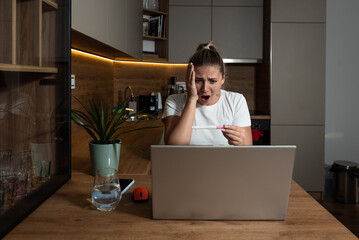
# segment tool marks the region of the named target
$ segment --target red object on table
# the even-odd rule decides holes
[[[258,129],[252,129],[252,138],[254,142],[255,140],[255,142],[259,140],[261,136],[262,137],[263,135],[263,131],[262,131]]]
[[[133,195],[135,201],[147,201],[148,199],[148,191],[147,189],[143,187],[139,187],[134,190]]]

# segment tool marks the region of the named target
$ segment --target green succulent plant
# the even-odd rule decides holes
[[[99,144],[109,144],[119,142],[119,136],[130,132],[153,128],[157,128],[161,126],[133,128],[129,125],[127,120],[131,118],[134,114],[126,114],[126,107],[130,99],[131,98],[127,98],[118,108],[113,108],[108,104],[104,105],[101,100],[98,105],[93,99],[89,101],[88,105],[82,103],[79,99],[75,98],[80,104],[84,110],[71,110],[71,118],[75,123],[83,128],[92,138],[92,143]]]

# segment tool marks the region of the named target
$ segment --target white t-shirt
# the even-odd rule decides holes
[[[193,126],[224,125],[234,125],[242,127],[246,127],[251,126],[250,116],[246,100],[242,94],[221,90],[221,94],[219,100],[213,105],[208,106],[197,104]],[[227,140],[220,129],[192,129],[192,135],[190,145],[229,145]],[[162,118],[175,115],[181,116],[183,110],[187,99],[187,93],[179,94],[171,95],[167,98]]]

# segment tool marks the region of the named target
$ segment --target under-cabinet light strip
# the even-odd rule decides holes
[[[143,64],[149,64],[162,65],[183,66],[187,66],[187,64],[181,63],[167,63],[149,62],[134,61],[116,60],[108,58],[91,53],[90,53],[75,49],[72,48],[71,51],[94,57],[104,60],[110,61],[116,63],[126,63]]]
[[[75,49],[71,49],[72,52],[74,52],[82,54],[89,56],[98,58],[102,60],[105,60],[113,62],[114,60],[104,57],[94,54],[82,51]]]

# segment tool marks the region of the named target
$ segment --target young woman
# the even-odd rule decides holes
[[[247,103],[243,95],[238,93],[226,91],[221,89],[225,81],[225,69],[223,61],[212,42],[207,44],[200,44],[194,54],[190,59],[187,71],[187,93],[171,95],[167,98],[162,118],[165,126],[164,137],[165,144],[177,145],[252,145],[251,122]]]

